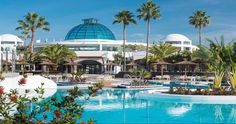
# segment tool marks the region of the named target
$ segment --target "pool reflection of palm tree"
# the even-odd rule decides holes
[[[236,108],[234,107],[232,107],[228,120],[228,122],[236,123]]]
[[[123,111],[123,123],[126,123],[126,118],[125,105],[125,91],[123,94],[123,105],[122,103]]]
[[[216,105],[215,108],[215,114],[214,112],[215,118],[215,122],[223,122],[224,121],[224,117],[222,113],[222,107],[220,105]]]

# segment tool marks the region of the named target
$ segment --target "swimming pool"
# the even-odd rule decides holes
[[[161,101],[149,99],[140,98],[138,94],[144,90],[138,90],[116,89],[104,89],[99,92],[99,96],[91,99],[85,106],[85,111],[83,115],[83,120],[87,120],[90,118],[97,120],[97,123],[236,123],[236,104],[203,104],[183,103],[179,103],[174,101],[170,102]],[[55,95],[58,97],[66,93],[67,91],[59,89]]]

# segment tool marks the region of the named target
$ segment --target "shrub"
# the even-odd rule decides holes
[[[35,91],[37,95],[31,98],[26,95],[29,94],[29,90],[25,90],[25,93],[22,95],[18,93],[17,89],[12,89],[9,93],[5,92],[3,87],[0,87],[0,114],[1,120],[0,118],[0,123],[9,124],[20,124],[43,123],[65,123],[74,124],[78,123],[82,116],[83,111],[84,111],[83,107],[84,103],[92,97],[96,96],[98,91],[104,86],[99,83],[93,85],[95,86],[88,87],[88,94],[82,104],[78,102],[78,98],[84,97],[84,93],[77,87],[72,88],[74,89],[68,90],[68,94],[61,98],[53,97],[46,99],[42,96],[44,96],[43,82],[40,87],[36,88]],[[27,82],[21,80],[27,80],[23,77],[19,82],[20,86]],[[87,123],[91,124],[96,121],[90,118]],[[47,115],[53,115],[53,119],[50,120]],[[42,115],[42,118],[39,118],[39,115]],[[81,123],[85,123],[82,120]]]

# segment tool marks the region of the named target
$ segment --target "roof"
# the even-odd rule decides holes
[[[10,41],[8,42],[12,41],[23,42],[20,38],[15,35],[11,34],[2,34],[4,35],[0,35],[0,40],[3,41]]]
[[[65,40],[84,39],[103,39],[112,40],[116,40],[116,39],[114,35],[110,29],[105,26],[96,22],[98,22],[98,20],[93,18],[88,18],[90,19],[83,19],[84,23],[85,24],[81,24],[77,26],[76,26],[70,30],[67,34],[65,38]]]
[[[181,34],[170,34],[166,36],[164,40],[163,38],[163,41],[191,41],[189,38]]]
[[[178,65],[196,65],[196,63],[189,61],[184,60],[185,61],[178,62],[174,64]]]

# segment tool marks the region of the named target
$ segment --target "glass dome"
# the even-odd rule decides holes
[[[91,18],[87,19],[83,19],[84,23],[85,24],[81,24],[71,29],[67,34],[65,38],[65,40],[84,39],[100,39],[115,40],[115,37],[111,30],[109,29],[105,26],[101,24],[97,23],[97,19]]]

